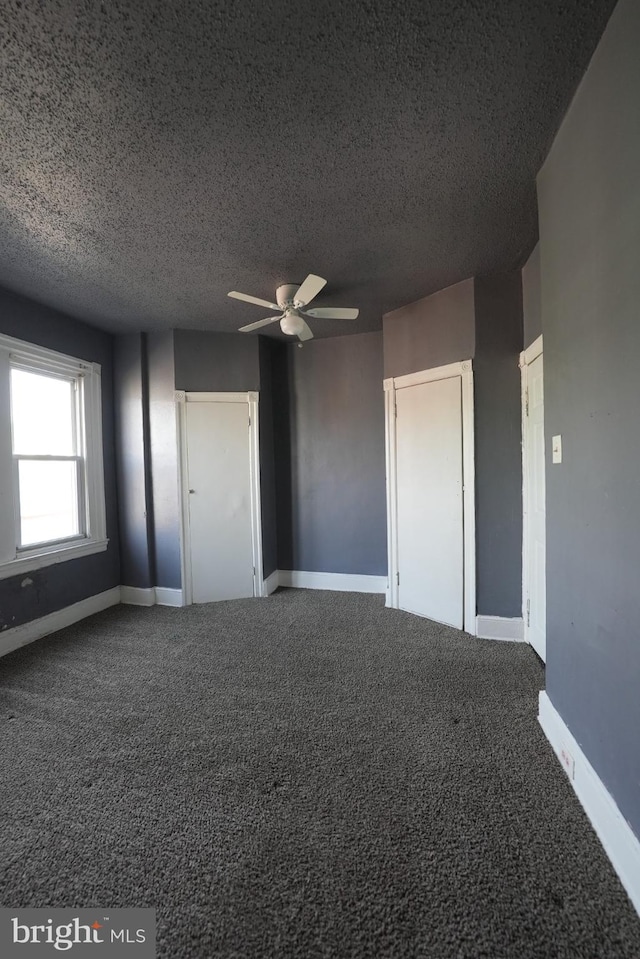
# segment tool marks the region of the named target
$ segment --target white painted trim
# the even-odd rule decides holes
[[[464,534],[464,628],[471,636],[475,634],[477,609],[476,600],[476,515],[475,492],[475,435],[474,392],[472,364],[470,359],[460,364],[462,395],[463,461],[463,512]]]
[[[526,409],[528,389],[528,367],[524,352],[520,354],[521,386],[521,458],[522,480],[522,556],[521,589],[522,605],[523,635],[528,643],[527,609],[529,574],[529,565],[528,561],[529,547],[528,524],[527,518],[528,510],[528,483],[527,479],[528,463],[526,444],[527,430],[527,414]]]
[[[173,394],[177,402],[213,402],[236,403],[248,403],[248,397],[253,394],[245,392],[209,392],[177,391]]]
[[[543,353],[543,336],[541,333],[534,342],[520,354],[520,360],[519,364],[521,367],[532,363],[537,357]]]
[[[118,586],[80,601],[76,603],[19,626],[7,629],[0,633],[0,657],[16,649],[33,642],[120,602],[120,587]]]
[[[393,379],[387,379],[383,381],[385,408],[385,461],[386,483],[387,523],[387,551],[388,559],[387,563],[388,575],[386,593],[386,605],[391,608],[398,608],[398,581],[397,574],[398,566],[397,543],[397,488],[396,399]]]
[[[156,600],[155,591],[154,587],[148,588],[137,588],[129,586],[120,586],[120,602],[124,604],[149,607],[155,604]]]
[[[156,604],[172,607],[183,607],[183,601],[182,590],[173,588],[159,587],[156,586],[154,591]]]
[[[54,368],[63,373],[69,373],[73,375],[86,370],[100,371],[100,366],[85,360],[65,354],[31,342],[21,340],[0,332],[0,349],[6,350],[11,354],[17,354],[20,359],[34,360],[45,367]]]
[[[455,376],[460,376],[468,370],[466,364],[470,364],[471,360],[453,363],[443,366],[432,368],[393,378],[394,389],[399,389],[434,381],[451,378]]]
[[[279,570],[279,585],[284,587],[374,593],[385,593],[387,588],[387,578],[383,576],[377,576],[371,575]]]
[[[1,482],[4,513],[15,512],[16,529],[7,542],[8,529],[2,529],[0,580],[13,577],[58,563],[104,551],[108,544],[106,524],[102,428],[102,390],[100,365],[63,354],[50,349],[0,334],[0,352],[2,359],[3,401],[9,402],[9,382],[3,383],[9,377],[12,364],[19,368],[56,376],[62,375],[75,383],[77,394],[77,409],[75,459],[78,465],[78,506],[81,535],[61,541],[22,549],[15,548],[19,538],[19,521],[17,465],[11,455],[10,424],[3,424],[2,473]]]
[[[99,364],[93,362],[90,366],[90,375],[83,377],[83,387],[82,418],[84,426],[84,440],[86,459],[86,509],[89,526],[88,532],[91,540],[97,544],[107,541],[106,509],[102,417],[102,395],[101,368]]]
[[[636,910],[640,915],[640,841],[622,815],[615,802],[547,695],[546,690],[539,694],[539,722],[556,755],[568,774],[573,788],[622,884]]]
[[[543,335],[541,334],[527,349],[520,354],[519,365],[521,372],[521,446],[522,480],[522,584],[521,588],[522,602],[523,638],[525,642],[529,642],[529,627],[527,623],[527,604],[529,597],[529,536],[528,515],[529,493],[527,448],[528,418],[527,414],[528,380],[528,365],[543,354]]]
[[[263,589],[261,594],[264,598],[270,595],[280,586],[280,574],[278,570],[274,570],[263,582]]]
[[[524,642],[523,629],[523,622],[522,618],[509,618],[493,616],[478,615],[476,619],[476,634],[478,638],[509,641],[516,642]]]
[[[186,433],[186,404],[196,402],[218,402],[241,403],[248,404],[249,426],[252,546],[253,558],[253,596],[265,596],[263,573],[259,443],[259,394],[256,390],[243,393],[195,392],[175,391],[174,396],[176,407],[176,425],[178,448],[178,493],[181,506],[179,515],[180,520],[181,567],[182,583],[181,602],[165,605],[190,605],[193,601],[191,563],[191,545],[187,485],[186,480],[188,473]]]
[[[259,392],[251,391],[246,394],[248,399],[250,424],[249,432],[250,452],[251,515],[252,529],[253,569],[253,587],[254,597],[265,597],[264,589],[262,537],[260,472],[259,429]]]
[[[463,548],[464,616],[463,629],[472,635],[476,635],[476,541],[475,518],[475,457],[473,369],[471,359],[437,368],[383,380],[385,396],[385,439],[387,506],[388,573],[387,606],[399,609],[398,580],[397,508],[396,398],[396,390],[429,382],[456,377],[461,377],[462,428],[463,438],[463,526],[464,544]]]
[[[186,410],[187,394],[183,391],[176,391],[174,395],[176,406],[176,433],[178,448],[178,500],[180,505],[179,516],[181,579],[184,605],[192,605],[192,588],[191,565],[188,559],[191,554],[191,544],[188,502],[188,493],[186,480],[188,468],[186,438]]]
[[[183,605],[182,598],[182,590],[178,589],[161,587],[137,588],[126,586],[121,586],[121,603],[130,605],[134,605],[148,607],[158,604],[168,606],[179,607]]]
[[[5,564],[0,565],[0,580],[18,576],[22,574],[74,559],[106,551],[109,541],[107,539],[99,541],[83,540],[67,546],[60,546],[38,555],[25,556],[14,559]]]

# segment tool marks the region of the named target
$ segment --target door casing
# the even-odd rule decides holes
[[[255,597],[266,596],[263,574],[259,450],[258,392],[197,392],[175,391],[174,395],[176,408],[178,448],[178,484],[180,507],[181,566],[183,590],[183,605],[193,604],[190,526],[189,515],[186,428],[186,403],[240,403],[248,405],[249,425],[252,547],[253,561],[253,593]]]
[[[522,601],[523,635],[524,640],[532,645],[529,634],[529,612],[528,605],[530,590],[530,578],[531,574],[529,560],[530,549],[528,516],[530,511],[531,490],[529,489],[528,470],[528,448],[529,426],[527,414],[528,393],[529,391],[528,368],[538,357],[543,356],[543,335],[541,334],[527,349],[520,354],[521,386],[522,448],[523,505],[522,568]],[[544,659],[543,653],[534,646],[538,654]],[[545,637],[545,656],[546,654],[546,635]]]
[[[464,593],[463,601],[464,619],[463,629],[472,635],[476,635],[476,579],[474,411],[472,360],[464,361],[384,380],[385,410],[385,442],[387,513],[388,581],[386,595],[386,606],[399,609],[398,578],[399,574],[397,514],[397,459],[396,436],[396,390],[441,379],[461,377],[463,447],[462,454],[463,476],[463,571]]]

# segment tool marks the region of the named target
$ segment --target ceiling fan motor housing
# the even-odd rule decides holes
[[[295,296],[299,288],[299,285],[293,284],[286,284],[278,287],[276,291],[276,301],[283,311],[289,308],[293,307]]]

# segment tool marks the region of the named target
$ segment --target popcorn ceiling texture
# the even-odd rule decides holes
[[[158,0],[87,2],[2,0],[2,134],[0,218],[0,284],[111,330],[193,328],[229,331],[260,317],[258,308],[227,300],[227,291],[238,289],[271,299],[279,282],[300,282],[308,272],[320,273],[331,281],[317,305],[359,305],[362,315],[356,322],[315,321],[316,336],[380,329],[382,314],[469,276],[520,266],[531,250],[538,235],[534,178],[614,5],[612,0],[457,0],[354,0],[251,0],[235,3]]]

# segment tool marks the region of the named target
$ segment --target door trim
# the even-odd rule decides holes
[[[476,635],[476,568],[475,501],[474,413],[473,373],[471,358],[464,361],[384,380],[383,384],[385,400],[385,447],[387,514],[388,578],[386,606],[399,609],[398,580],[397,505],[396,395],[397,389],[454,377],[461,377],[462,423],[463,448],[462,453],[463,479],[463,629],[472,635]]]
[[[525,365],[529,365],[543,353],[543,336],[541,333],[538,338],[531,343],[527,349],[522,352],[521,351],[519,364],[522,369]]]
[[[522,503],[523,507],[522,522],[522,612],[524,641],[530,644],[527,611],[527,603],[529,596],[529,542],[527,518],[530,491],[528,482],[527,437],[527,417],[526,410],[528,387],[528,366],[543,354],[543,335],[541,334],[528,348],[520,353],[519,365],[521,372],[521,439],[522,461]]]
[[[193,601],[191,558],[191,543],[188,502],[186,424],[186,403],[242,403],[247,405],[249,420],[249,450],[253,568],[253,596],[258,597],[266,595],[263,575],[259,443],[259,395],[258,391],[240,392],[197,392],[175,391],[176,420],[178,447],[178,490],[180,506],[180,534],[181,568],[183,588],[183,605],[191,605]]]

